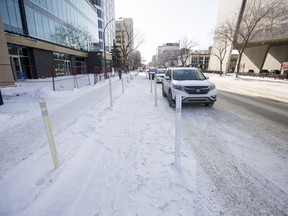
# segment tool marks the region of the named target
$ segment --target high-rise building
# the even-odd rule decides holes
[[[113,43],[115,39],[115,21],[114,23],[115,17],[115,5],[114,0],[90,0],[91,3],[96,7],[98,19],[98,26],[99,42],[99,46],[100,50],[104,50],[104,39],[103,41],[104,33],[104,29],[106,25],[105,34],[105,38],[106,50],[110,52],[113,46]]]
[[[2,18],[2,23],[3,29],[0,25],[1,41],[1,49],[5,49],[9,52],[5,57],[0,59],[0,85],[6,82],[13,83],[7,74],[12,73],[13,80],[17,80],[21,76],[25,78],[32,79],[44,77],[51,77],[53,73],[60,75],[72,74],[71,67],[83,66],[88,68],[92,74],[94,66],[103,66],[103,59],[96,59],[95,56],[103,56],[103,38],[101,38],[103,27],[106,21],[114,18],[114,0],[109,0],[105,1],[101,0],[97,1],[81,0],[0,0],[0,10]],[[113,27],[113,22],[106,34],[109,47],[115,37]],[[97,3],[95,8],[94,2]]]
[[[177,57],[178,53],[174,52],[178,50],[179,50],[180,44],[178,43],[166,43],[161,46],[158,46],[156,52],[156,57],[157,67],[168,67],[172,66],[177,65]]]
[[[122,44],[120,43],[126,44],[125,46],[129,45],[129,46],[132,50],[134,47],[134,36],[133,19],[131,18],[125,18],[117,20],[116,21],[116,43]]]
[[[281,73],[285,72],[282,67],[283,63],[288,62],[288,22],[286,12],[281,21],[272,18],[273,15],[265,17],[257,29],[258,33],[247,45],[244,51],[241,61],[241,69],[250,70],[254,70],[256,74],[263,69],[272,70],[281,70]],[[228,0],[221,0],[220,5],[217,22],[216,29],[224,23],[228,21],[234,21],[235,28],[238,22],[240,27],[245,24],[241,20],[245,20],[248,10],[256,11],[256,8],[253,9],[251,2],[257,2],[254,0],[236,0],[232,1]],[[229,69],[231,55],[233,47],[227,47],[227,53],[224,59],[223,66],[223,70],[226,71]],[[211,55],[209,66],[209,70],[219,70],[219,61],[215,56]],[[276,8],[273,12],[274,13],[281,8],[287,11],[288,9],[288,1],[284,0],[282,5]],[[258,6],[259,7],[264,5],[272,1],[256,1],[262,5]],[[214,48],[219,41],[216,37],[213,43]]]
[[[127,67],[128,61],[128,57],[130,57],[125,55],[128,54],[132,52],[133,49],[134,51],[134,36],[133,19],[131,18],[124,18],[122,19],[116,20],[115,25],[116,23],[116,44],[119,48],[121,45],[121,49],[120,47],[123,63],[126,64],[122,66]],[[122,55],[124,54],[125,56]]]

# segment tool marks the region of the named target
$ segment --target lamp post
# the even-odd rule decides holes
[[[105,32],[107,27],[111,22],[115,20],[115,18],[113,18],[107,22],[104,28],[103,34],[103,38],[104,52],[104,76],[108,75],[107,74],[106,67],[107,67],[106,58],[106,44],[105,42],[106,38],[106,34]],[[123,18],[119,18],[117,19],[121,19]]]

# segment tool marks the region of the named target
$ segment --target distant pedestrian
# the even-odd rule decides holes
[[[120,79],[122,78],[122,72],[120,68],[118,71],[119,80]]]

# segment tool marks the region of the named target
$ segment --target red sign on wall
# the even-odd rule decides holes
[[[288,62],[283,62],[282,65],[283,70],[284,69],[288,69]]]

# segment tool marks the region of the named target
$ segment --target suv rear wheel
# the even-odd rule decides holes
[[[213,103],[205,103],[205,106],[213,106],[214,105],[214,101]]]
[[[162,84],[162,95],[163,97],[167,97],[167,95],[164,90],[164,86]]]
[[[175,107],[175,101],[172,97],[172,94],[170,90],[169,89],[168,96],[169,106],[171,107]]]

